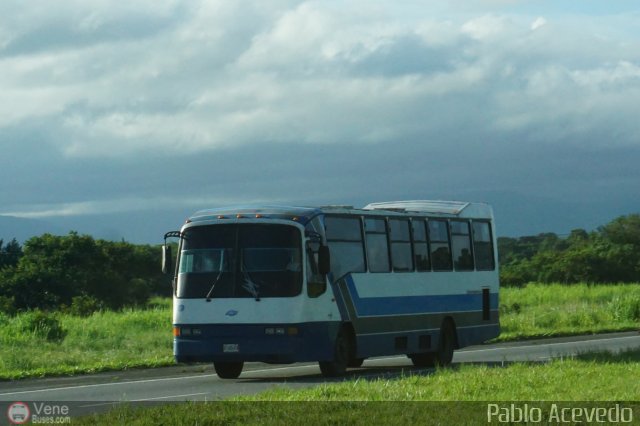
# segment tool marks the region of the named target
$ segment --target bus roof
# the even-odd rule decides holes
[[[313,217],[323,212],[320,209],[312,207],[282,206],[233,206],[227,207],[202,210],[195,212],[189,219],[190,222],[215,219],[220,218],[251,218],[262,217],[276,219],[286,219],[293,220],[295,217],[299,222],[304,224]]]
[[[425,200],[412,200],[410,201],[399,201],[372,203],[362,208],[356,208],[344,205],[335,205],[316,207],[282,206],[237,206],[209,209],[197,211],[189,218],[190,222],[227,218],[252,218],[261,217],[265,218],[294,220],[304,225],[315,216],[325,213],[362,215],[366,214],[394,216],[404,216],[408,214],[429,215],[449,217],[493,219],[492,207],[487,204],[470,202]]]
[[[457,201],[425,200],[413,200],[409,201],[399,201],[372,203],[362,208],[365,210],[390,210],[402,212],[412,212],[432,214],[440,214],[456,216],[465,216],[471,213],[476,216],[487,217],[492,215],[492,209],[488,204]]]

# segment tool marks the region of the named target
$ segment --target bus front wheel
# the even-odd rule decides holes
[[[214,362],[214,368],[218,376],[223,379],[233,379],[238,378],[241,373],[243,368],[244,362]]]
[[[343,375],[346,371],[349,362],[350,348],[349,341],[344,330],[340,330],[336,338],[334,349],[334,359],[331,361],[320,361],[319,365],[322,375],[326,377],[333,377]]]

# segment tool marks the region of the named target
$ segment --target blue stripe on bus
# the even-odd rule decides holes
[[[444,312],[482,311],[482,293],[477,293],[450,295],[397,296],[391,297],[371,297],[363,298],[359,297],[352,275],[348,275],[345,279],[349,288],[349,292],[356,310],[358,317],[371,316],[412,314]],[[492,308],[498,307],[498,293],[490,293],[490,301]]]

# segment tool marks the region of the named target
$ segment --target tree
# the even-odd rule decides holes
[[[529,281],[574,283],[579,282],[640,282],[640,214],[618,217],[608,224],[599,228],[597,232],[589,233],[582,229],[574,229],[566,239],[560,239],[556,234],[540,234],[535,236],[505,239],[498,239],[501,263],[501,283],[508,285],[521,285]]]
[[[622,216],[616,219],[604,226],[599,228],[599,231],[602,237],[614,244],[630,244],[636,248],[640,248],[640,214],[634,214],[626,216]]]
[[[96,241],[92,237],[71,232],[68,236],[56,236],[48,234],[32,238],[25,243],[24,252],[14,268],[0,270],[0,290],[14,301],[18,309],[55,309],[63,306],[71,306],[75,303],[94,301],[96,306],[115,308],[144,303],[155,289],[171,291],[166,278],[160,272],[160,249],[147,246],[136,246],[123,242]]]
[[[2,239],[0,239],[0,269],[7,267],[15,267],[23,253],[20,245],[14,237],[9,243],[5,245]]]

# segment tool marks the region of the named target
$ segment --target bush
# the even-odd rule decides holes
[[[640,297],[636,296],[631,296],[625,297],[615,296],[609,303],[609,308],[612,312],[615,319],[619,321],[629,320],[630,321],[640,321]]]
[[[500,304],[499,308],[500,312],[501,315],[512,314],[520,314],[522,309],[521,305],[519,303],[515,302],[516,303],[508,304],[503,304],[505,303]]]
[[[93,297],[85,295],[77,296],[72,298],[72,302],[70,308],[68,308],[68,313],[75,316],[86,317],[90,316],[95,312],[101,310],[101,305],[97,299]]]
[[[133,278],[128,282],[127,297],[128,303],[134,305],[144,305],[148,300],[150,296],[150,286],[146,280],[139,278]]]
[[[170,293],[171,287],[160,271],[160,247],[138,246],[124,242],[110,242],[71,232],[68,236],[56,236],[47,234],[29,239],[25,244],[24,251],[14,267],[0,268],[0,293],[14,299],[13,303],[0,299],[0,309],[9,305],[25,311],[36,309],[47,311],[62,309],[74,315],[86,316],[102,308],[119,309],[128,306],[143,305],[154,292]]]
[[[32,333],[49,341],[58,341],[63,340],[67,333],[58,320],[55,315],[37,310],[36,310],[23,314],[21,319],[22,325],[22,331],[28,333]]]
[[[15,299],[12,297],[4,296],[0,296],[0,312],[4,313],[10,316],[11,316],[15,315],[16,311],[15,304]]]

